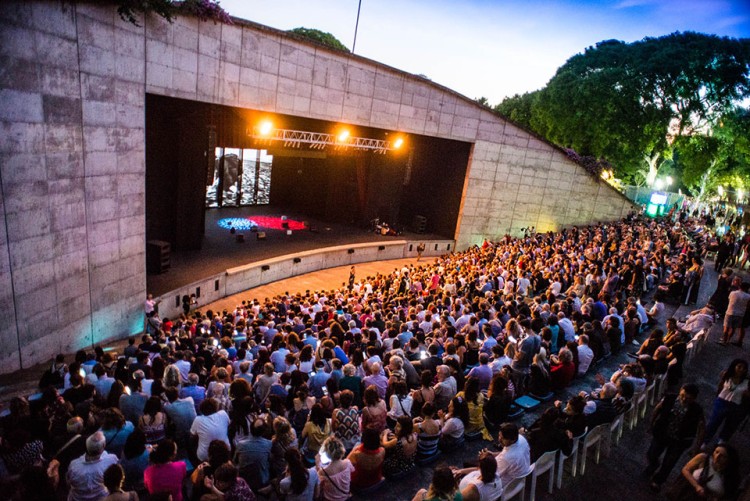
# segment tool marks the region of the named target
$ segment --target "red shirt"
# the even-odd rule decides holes
[[[146,468],[144,475],[144,484],[150,494],[166,491],[171,492],[173,501],[183,501],[182,490],[182,483],[186,475],[186,464],[181,461],[164,464],[158,465],[153,464]]]

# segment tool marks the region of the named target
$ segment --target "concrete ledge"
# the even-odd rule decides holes
[[[181,298],[185,295],[197,295],[197,308],[229,296],[263,285],[280,280],[321,270],[367,262],[417,257],[417,246],[421,243],[425,244],[424,257],[434,257],[453,252],[455,248],[455,240],[445,240],[395,240],[334,246],[285,255],[260,261],[244,264],[210,276],[202,278],[187,285],[166,293],[158,297],[161,302],[159,309],[162,318],[176,318],[183,312]]]

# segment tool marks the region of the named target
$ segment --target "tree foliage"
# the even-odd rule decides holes
[[[629,44],[615,40],[603,41],[570,58],[541,91],[505,99],[496,109],[502,114],[561,146],[574,149],[581,155],[607,159],[614,164],[617,176],[631,180],[644,170],[652,177],[662,162],[672,157],[674,143],[681,137],[707,133],[742,99],[750,96],[750,41],[686,32],[655,38],[648,38]]]
[[[152,13],[164,18],[171,23],[175,15],[179,13],[188,13],[196,16],[203,21],[211,20],[228,24],[232,24],[231,18],[225,10],[219,5],[219,1],[213,0],[185,0],[176,2],[172,0],[113,0],[118,6],[117,12],[123,20],[139,26],[138,16],[145,16]]]
[[[331,33],[320,31],[322,30],[301,27],[290,30],[288,32],[297,34],[309,39],[320,43],[334,49],[346,52],[350,52],[348,48]]]

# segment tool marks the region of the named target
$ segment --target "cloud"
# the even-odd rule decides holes
[[[615,9],[624,9],[654,5],[657,3],[655,0],[622,0],[615,5]]]

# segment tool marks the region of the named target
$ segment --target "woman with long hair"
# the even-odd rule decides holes
[[[721,375],[717,391],[717,396],[714,402],[711,416],[706,427],[704,438],[704,446],[709,442],[722,424],[724,425],[719,435],[719,439],[724,442],[728,441],[734,433],[741,422],[746,412],[742,404],[750,398],[750,391],[748,383],[748,361],[739,358],[733,360],[725,371]]]
[[[469,422],[469,410],[465,399],[457,396],[452,398],[448,406],[447,412],[439,411],[438,414],[441,425],[441,430],[442,436],[440,442],[440,448],[444,450],[449,450],[454,448],[463,442],[465,429]]]
[[[481,393],[479,379],[475,377],[468,377],[465,382],[464,390],[458,393],[457,397],[465,398],[468,408],[469,419],[465,431],[466,435],[480,435],[487,440],[492,440],[491,436],[487,431],[484,421],[483,414],[486,397]]]
[[[381,436],[381,445],[386,449],[386,455],[384,461],[383,470],[386,477],[391,477],[410,470],[415,466],[415,459],[417,451],[417,433],[414,432],[414,426],[412,420],[409,416],[400,416],[397,420],[394,431],[384,430]]]
[[[303,451],[305,458],[309,463],[313,463],[315,455],[319,452],[321,446],[324,441],[331,433],[331,420],[327,417],[321,404],[315,404],[310,411],[307,423],[305,424],[301,434],[304,444]]]
[[[277,478],[284,474],[286,465],[284,457],[288,450],[294,448],[298,448],[298,442],[296,433],[287,419],[281,416],[275,418],[273,422],[273,429],[274,433],[272,438],[271,455],[270,461],[272,478]]]
[[[279,485],[279,492],[282,498],[286,501],[312,501],[319,496],[319,478],[315,467],[308,468],[304,461],[303,457],[297,449],[289,449],[285,454],[285,458],[287,465],[286,476],[281,481]]]
[[[432,481],[428,489],[420,489],[413,498],[412,501],[461,501],[463,498],[452,470],[446,466],[440,466],[434,469]]]
[[[693,501],[704,500],[717,501],[723,499],[735,499],[740,482],[739,457],[735,449],[727,444],[720,444],[715,447],[712,453],[700,453],[693,457],[681,470],[681,474],[666,494],[667,498],[673,501]]]
[[[386,427],[386,422],[387,412],[385,402],[381,400],[374,385],[370,385],[364,392],[364,400],[365,406],[362,412],[361,425],[363,429],[370,428],[376,430],[379,435]]]
[[[153,396],[147,400],[143,410],[143,414],[138,421],[138,427],[144,434],[148,444],[155,444],[162,440],[166,437],[167,417],[162,408],[162,404],[159,397]]]
[[[508,385],[509,379],[501,373],[494,374],[488,393],[488,400],[484,406],[484,414],[485,424],[489,432],[494,435],[497,431],[502,423],[506,421],[513,401],[513,397]]]

